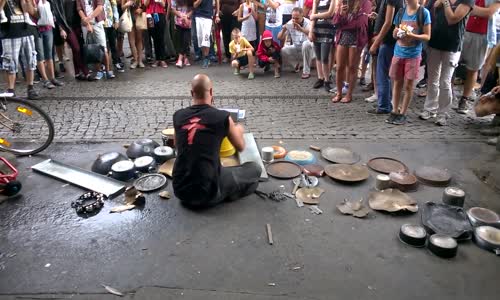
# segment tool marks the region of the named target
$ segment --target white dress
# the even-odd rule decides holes
[[[256,28],[256,22],[252,15],[250,17],[242,22],[241,32],[242,32],[243,37],[244,37],[250,42],[254,41],[257,39]],[[242,16],[245,17],[252,14],[252,10],[256,9],[255,8],[253,3],[252,2],[248,7],[245,1],[243,4],[243,11]]]

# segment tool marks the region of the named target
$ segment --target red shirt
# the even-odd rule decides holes
[[[488,30],[488,18],[479,17],[475,16],[470,16],[467,22],[466,27],[466,31],[470,32],[475,33],[486,35]],[[486,7],[485,2],[485,0],[476,0],[475,5],[479,7]]]
[[[155,13],[160,14],[164,14],[165,12],[165,8],[158,3],[155,2],[155,0],[150,0],[148,7],[146,9],[146,13],[149,14],[153,14]]]

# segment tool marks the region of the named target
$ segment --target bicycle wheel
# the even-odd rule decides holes
[[[46,113],[36,105],[25,100],[17,98],[5,98],[0,100],[0,148],[18,155],[30,155],[38,153],[42,151],[48,147],[52,141],[54,136],[54,126],[52,121]]]

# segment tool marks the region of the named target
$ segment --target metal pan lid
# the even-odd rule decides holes
[[[112,165],[111,170],[114,172],[125,172],[130,171],[134,169],[134,163],[131,161],[127,160],[125,161],[121,161],[116,163]]]

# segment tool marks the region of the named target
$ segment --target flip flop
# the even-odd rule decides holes
[[[338,94],[332,98],[331,101],[334,103],[340,102],[342,98],[342,96]]]
[[[345,97],[344,97],[339,101],[342,103],[350,103],[352,100],[352,98],[349,99]]]

